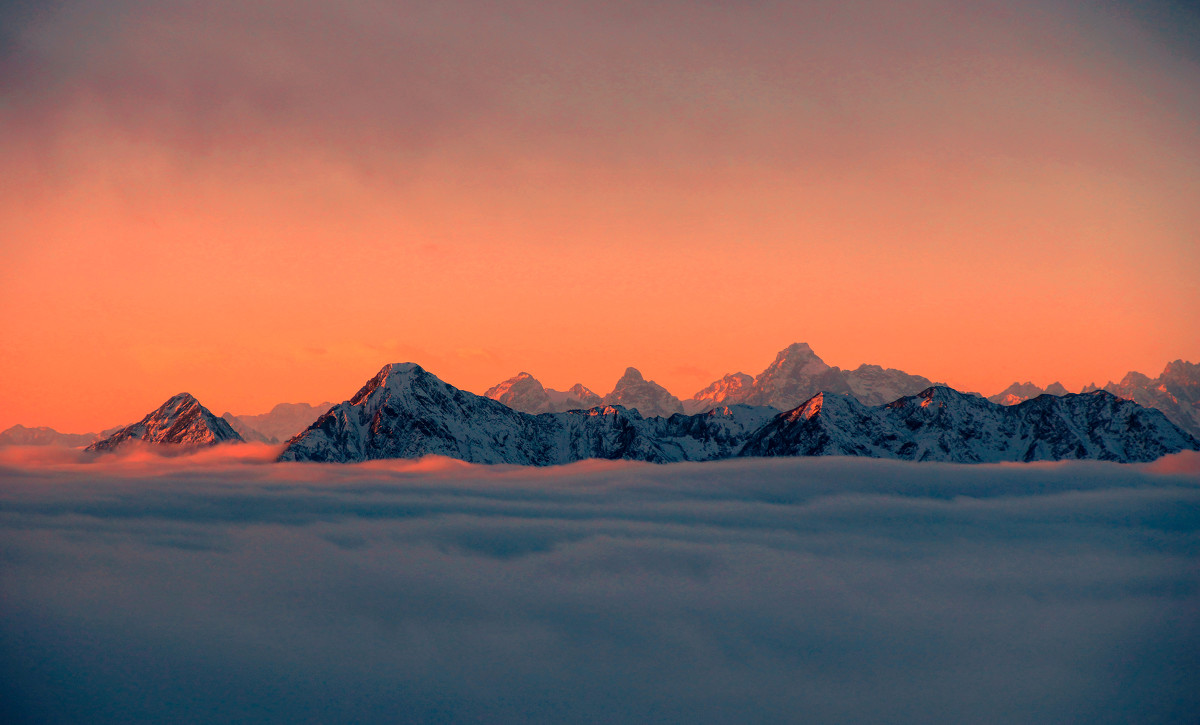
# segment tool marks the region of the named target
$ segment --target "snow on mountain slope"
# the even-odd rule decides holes
[[[740,372],[727,375],[698,392],[689,400],[683,401],[684,412],[690,415],[708,411],[724,404],[732,405],[741,403],[752,391],[754,378],[747,374]]]
[[[580,410],[537,416],[553,442],[553,464],[560,464],[592,458],[612,460],[633,460],[660,463],[688,460],[680,453],[659,440],[657,428],[661,418],[646,419],[638,411],[617,406],[607,405],[586,410]]]
[[[494,400],[462,391],[446,384],[414,363],[388,364],[348,401],[338,404],[289,441],[279,459],[283,461],[299,460],[345,462],[440,455],[478,463],[514,463],[544,466],[553,458],[535,416],[516,411]]]
[[[749,436],[779,414],[779,410],[766,406],[738,405],[719,406],[695,415],[673,415],[666,419],[657,419],[656,435],[663,443],[664,449],[676,449],[679,453],[679,460],[703,461],[729,458],[737,456]]]
[[[552,411],[554,406],[549,395],[540,382],[528,373],[522,372],[517,375],[494,386],[485,392],[484,397],[495,400],[513,409],[527,413],[536,414]]]
[[[758,456],[825,455],[854,455],[926,461],[983,462],[1088,459],[1128,462],[1153,460],[1169,453],[1200,449],[1200,442],[1169,422],[1161,413],[1102,392],[1059,397],[1046,395],[1012,406],[1004,406],[942,386],[934,386],[916,396],[907,396],[884,406],[867,407],[847,396],[820,395],[774,420],[752,436],[743,449],[741,455]]]
[[[728,375],[705,388],[684,403],[685,412],[694,413],[707,410],[719,404],[748,404],[772,406],[779,410],[791,410],[819,392],[850,394],[866,405],[877,405],[892,401],[901,396],[914,394],[935,384],[928,379],[899,370],[866,364],[847,371],[828,365],[805,343],[794,343],[778,353],[774,362],[754,379],[743,373]]]
[[[878,457],[890,457],[884,444],[891,440],[891,433],[872,409],[864,405],[851,396],[821,392],[815,395],[803,404],[772,419],[749,437],[739,453],[743,456],[797,456],[842,455]]]
[[[188,393],[181,393],[172,397],[156,410],[146,415],[141,421],[122,428],[111,436],[90,445],[84,450],[101,452],[114,450],[129,441],[141,441],[149,443],[182,446],[208,446],[226,442],[243,442],[242,438],[227,421],[214,415]]]
[[[1115,395],[1161,411],[1174,423],[1195,436],[1200,437],[1200,364],[1177,360],[1167,364],[1160,376],[1152,379],[1142,373],[1130,372],[1118,383],[1109,382],[1103,389]]]
[[[807,343],[794,343],[779,353],[774,362],[755,379],[752,390],[742,402],[754,405],[766,405],[787,411],[819,392],[830,392],[839,394],[853,393],[839,369],[826,365],[813,351]]]
[[[544,388],[538,380],[528,373],[523,372],[494,386],[486,391],[484,396],[502,403],[509,407],[522,412],[534,414],[549,412],[565,412],[570,410],[589,409],[603,404],[602,398],[579,382],[566,391]]]
[[[526,465],[555,465],[591,458],[664,462],[731,457],[748,434],[777,411],[743,406],[725,407],[700,416],[643,417],[638,411],[615,406],[534,415],[514,410],[494,400],[458,390],[412,363],[387,365],[350,400],[334,407],[288,443],[279,460],[351,462],[387,458],[414,458],[434,453],[477,463],[510,463]]]
[[[845,455],[960,462],[1055,460],[1078,458],[1140,462],[1185,449],[1200,449],[1200,444],[1158,413],[1103,392],[1062,397],[1044,396],[1009,408],[940,385],[882,406],[866,406],[852,396],[822,392],[785,414],[768,407],[723,406],[703,414],[645,418],[636,411],[617,406],[535,415],[514,410],[496,401],[456,389],[412,363],[387,365],[350,400],[335,407],[288,443],[279,460],[352,462],[385,458],[415,458],[432,454],[478,463],[556,465],[589,458],[624,459],[657,462],[712,460],[740,456]]]

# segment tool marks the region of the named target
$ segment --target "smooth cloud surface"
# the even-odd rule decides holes
[[[135,460],[0,469],[0,575],[0,696],[5,721],[333,721],[646,722],[1186,722],[1200,707],[1200,574],[1200,456],[1181,456],[1153,465],[954,466],[843,459],[764,460],[663,466],[595,461],[551,470],[473,466],[439,460],[354,466],[256,465],[244,460]]]

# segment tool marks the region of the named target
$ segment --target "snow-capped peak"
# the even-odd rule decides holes
[[[244,439],[233,429],[227,421],[214,415],[200,404],[195,397],[185,392],[173,396],[138,422],[121,429],[109,437],[88,446],[88,451],[110,451],[129,441],[137,440],[149,443],[189,446],[205,446],[225,442],[240,442]]]
[[[378,373],[367,382],[350,400],[350,404],[355,405],[359,404],[379,388],[384,386],[395,389],[409,384],[413,378],[428,374],[416,363],[406,362],[408,363],[390,363],[383,366]]]
[[[700,415],[646,416],[633,408],[613,402],[587,410],[535,415],[519,412],[496,401],[456,389],[415,366],[398,375],[390,368],[372,380],[373,390],[354,405],[350,401],[334,407],[291,441],[280,456],[285,461],[350,461],[444,455],[472,462],[553,465],[589,458],[623,458],[654,462],[711,460],[736,456],[846,455],[963,462],[1047,460],[1078,458],[1144,462],[1175,451],[1200,448],[1200,443],[1172,425],[1162,414],[1104,392],[1060,398],[1045,395],[1010,408],[942,386],[934,386],[886,405],[868,407],[849,394],[823,390],[785,414],[765,407],[729,406]],[[645,380],[627,386],[629,394],[656,383]]]

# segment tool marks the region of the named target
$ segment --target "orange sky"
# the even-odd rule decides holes
[[[262,5],[198,2],[67,2],[53,13],[23,7],[0,11],[0,380],[0,430],[18,422],[81,433],[135,420],[173,394],[187,389],[215,412],[259,413],[282,401],[345,400],[385,362],[413,360],[455,385],[477,392],[523,369],[560,390],[578,381],[604,394],[629,364],[684,398],[729,371],[760,372],[789,342],[806,341],[832,365],[884,364],[989,395],[1016,379],[1078,387],[1138,370],[1155,376],[1169,359],[1200,360],[1200,75],[1194,19],[1171,4],[1108,5],[1102,15],[1072,3],[924,3],[898,10],[889,3],[731,4],[454,3]]]

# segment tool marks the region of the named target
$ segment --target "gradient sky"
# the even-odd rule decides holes
[[[989,395],[1016,379],[1078,387],[1200,356],[1200,22],[1186,3],[1130,2],[424,2],[67,1],[5,3],[0,17],[0,430],[18,422],[80,432],[130,422],[184,389],[215,412],[259,413],[282,401],[345,400],[385,362],[413,360],[458,387],[478,392],[523,369],[560,390],[578,381],[604,394],[629,364],[684,398],[729,371],[760,372],[787,343],[806,340],[831,365],[884,364]]]

